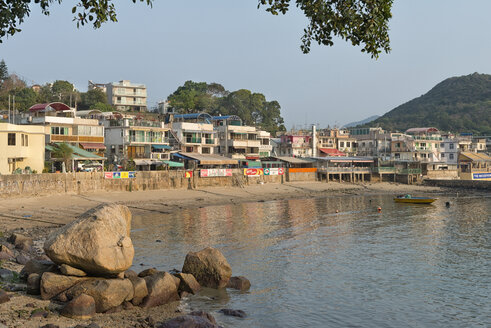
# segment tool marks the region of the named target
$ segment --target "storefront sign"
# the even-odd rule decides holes
[[[203,177],[223,177],[232,176],[232,169],[201,169],[200,172],[200,176]]]
[[[316,172],[317,170],[317,168],[289,168],[289,173],[299,173]]]
[[[264,171],[264,175],[283,175],[284,173],[284,168],[266,168],[262,171]]]
[[[486,180],[491,179],[491,172],[489,173],[473,173],[473,179],[478,180],[478,179],[482,179]]]
[[[120,179],[135,178],[136,174],[135,172],[121,171],[123,172],[104,172],[104,177],[107,179]]]
[[[185,178],[192,178],[193,174],[193,171],[186,171],[185,174]]]
[[[244,175],[248,176],[255,177],[262,175],[263,175],[263,169],[261,168],[246,168],[248,169],[244,169]]]

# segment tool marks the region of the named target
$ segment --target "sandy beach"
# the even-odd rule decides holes
[[[143,216],[147,213],[170,213],[186,208],[195,208],[213,205],[297,198],[324,197],[344,195],[381,194],[395,194],[410,193],[417,194],[442,193],[440,188],[387,183],[377,183],[355,184],[341,183],[295,182],[296,183],[253,185],[243,187],[227,188],[220,187],[191,190],[184,189],[130,192],[107,192],[78,195],[63,194],[44,197],[4,199],[0,200],[0,230],[5,238],[14,230],[33,237],[34,248],[40,254],[46,235],[55,228],[72,221],[76,217],[91,208],[102,203],[117,203],[127,205],[134,215]],[[62,317],[56,311],[62,306],[53,302],[40,300],[39,296],[27,295],[23,292],[9,292],[12,301],[0,305],[0,321],[10,327],[40,327],[50,322],[61,327],[73,327],[80,323],[87,324],[93,321],[102,327],[151,327],[144,319],[150,316],[158,323],[167,318],[181,314],[177,303],[146,310],[138,308],[113,314],[98,314],[89,321],[84,322]],[[48,318],[30,318],[30,312],[37,308],[48,309],[50,314]],[[7,260],[2,267],[19,272],[23,266]]]

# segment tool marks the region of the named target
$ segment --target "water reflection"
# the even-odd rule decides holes
[[[185,253],[212,245],[220,249],[228,259],[235,274],[247,276],[252,281],[252,289],[247,293],[208,291],[184,301],[189,307],[213,311],[226,307],[245,310],[249,315],[247,319],[228,318],[215,313],[220,322],[227,327],[397,327],[405,326],[436,327],[490,326],[491,309],[488,297],[491,292],[489,262],[491,255],[489,238],[491,199],[484,197],[467,198],[443,197],[430,206],[423,206],[394,203],[391,197],[378,195],[299,199],[207,207],[183,210],[177,213],[135,217],[132,235],[136,249],[135,263],[143,263],[137,270],[151,265],[164,270],[182,267]],[[446,200],[452,202],[450,208],[445,207]],[[383,208],[380,214],[376,209],[379,205]]]

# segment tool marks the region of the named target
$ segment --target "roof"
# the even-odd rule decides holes
[[[294,157],[274,157],[277,159],[281,161],[293,164],[309,164],[313,162],[307,160]]]
[[[170,167],[184,167],[184,163],[176,162],[175,161],[163,160],[162,162],[166,164]]]
[[[472,161],[477,162],[491,162],[491,157],[483,153],[465,152],[461,152],[460,155],[465,157]]]
[[[407,130],[406,129],[406,133],[417,133],[415,134],[424,133],[430,133],[435,132],[433,133],[438,133],[440,132],[437,128],[433,127],[423,127],[421,128],[411,128]]]
[[[36,104],[30,107],[28,111],[34,112],[54,110],[58,111],[71,110],[71,108],[67,105],[63,103],[59,102],[54,102],[52,103]]]
[[[328,155],[333,156],[347,156],[346,154],[342,152],[337,149],[333,148],[334,149],[328,148],[319,148],[320,151]]]
[[[224,116],[214,116],[213,115],[212,120],[238,120],[242,121],[242,120],[239,116],[235,115],[226,115]]]
[[[197,119],[201,118],[205,120],[206,122],[210,123],[211,119],[212,121],[212,116],[207,113],[189,113],[187,114],[176,114],[174,115],[174,119],[182,120],[191,119]]]
[[[238,161],[223,156],[215,155],[204,154],[192,153],[187,153],[181,152],[176,154],[182,156],[180,157],[185,157],[188,159],[197,160],[200,164],[205,165],[234,165],[238,164]]]
[[[168,145],[158,144],[152,144],[152,148],[159,149],[168,149],[166,150],[172,149],[172,147]]]
[[[102,143],[80,143],[80,144],[83,148],[84,149],[106,149],[106,146]]]
[[[107,159],[105,158],[84,150],[80,148],[67,143],[66,144],[67,146],[71,148],[73,152],[71,156],[72,159],[77,160],[103,160]],[[55,147],[51,145],[46,145],[45,147],[48,151],[52,152],[57,151]],[[62,143],[55,143],[56,147]]]
[[[349,157],[332,156],[328,157],[316,157],[312,159],[322,161],[342,162],[356,162],[360,163],[363,162],[370,163],[374,162],[374,159],[369,157],[361,157],[357,156]]]

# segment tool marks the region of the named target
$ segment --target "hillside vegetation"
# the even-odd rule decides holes
[[[475,134],[491,135],[491,75],[474,73],[470,75],[450,78],[445,80],[438,84],[425,94],[395,108],[379,118],[363,126],[378,126],[391,131],[404,131],[412,127],[423,127],[434,126],[442,131],[461,132],[471,132]]]

